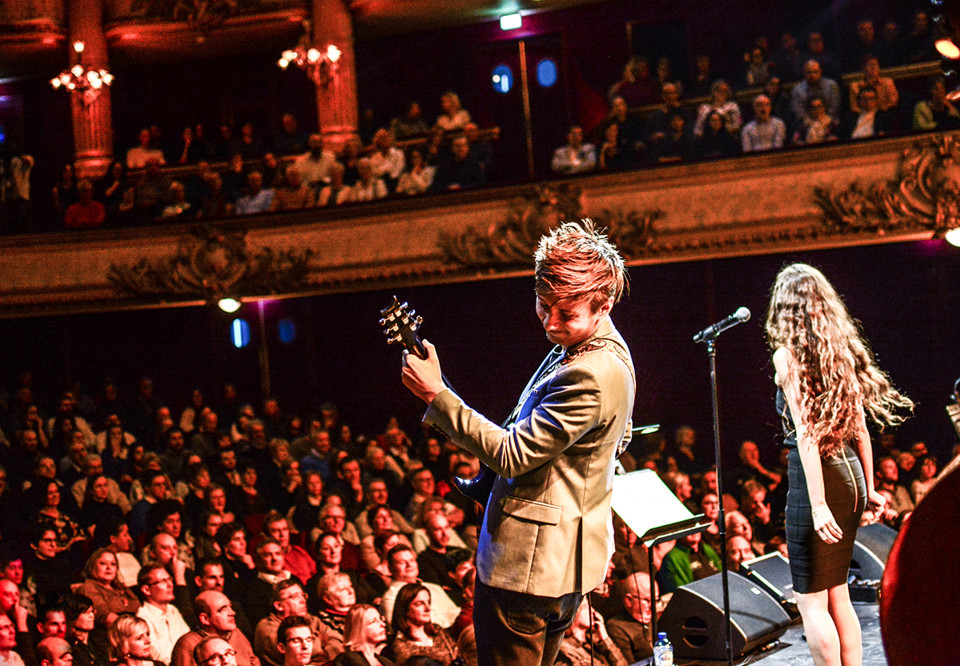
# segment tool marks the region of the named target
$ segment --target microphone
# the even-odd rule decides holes
[[[724,319],[706,328],[699,332],[693,337],[693,342],[698,343],[705,342],[713,340],[726,330],[738,324],[748,321],[751,317],[751,313],[749,309],[745,307],[740,307],[736,312]]]

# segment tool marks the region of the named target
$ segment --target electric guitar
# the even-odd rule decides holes
[[[422,323],[422,317],[418,316],[415,310],[411,310],[406,302],[402,303],[394,296],[392,303],[381,311],[380,324],[389,344],[400,343],[411,353],[426,359],[427,353],[417,333]],[[454,485],[462,494],[478,503],[485,509],[496,475],[487,467],[481,463],[479,472],[473,479],[465,479],[461,477],[453,477]],[[449,382],[443,377],[444,384],[450,386]]]

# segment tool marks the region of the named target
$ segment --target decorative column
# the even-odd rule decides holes
[[[98,177],[105,173],[112,159],[113,141],[111,101],[109,86],[104,85],[96,95],[70,93],[75,156],[79,176]],[[77,41],[84,42],[84,49],[79,55],[79,64],[97,68],[107,68],[108,61],[106,40],[103,33],[102,18],[104,10],[104,0],[68,0],[68,33],[71,46],[69,50],[74,59],[72,44]]]
[[[313,44],[323,51],[332,43],[341,53],[329,79],[316,83],[318,126],[324,138],[342,142],[357,133],[358,115],[356,72],[352,20],[347,0],[312,0]]]

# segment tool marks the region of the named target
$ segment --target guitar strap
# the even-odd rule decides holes
[[[531,393],[543,378],[547,376],[561,361],[564,357],[564,349],[557,344],[544,359],[537,370],[532,376],[522,393],[515,407],[506,420],[502,423],[501,427],[506,428],[515,423],[517,415]]]

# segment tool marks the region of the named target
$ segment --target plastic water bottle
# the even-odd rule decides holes
[[[653,648],[654,666],[673,666],[674,662],[674,654],[673,647],[665,632],[658,632],[658,636]]]

